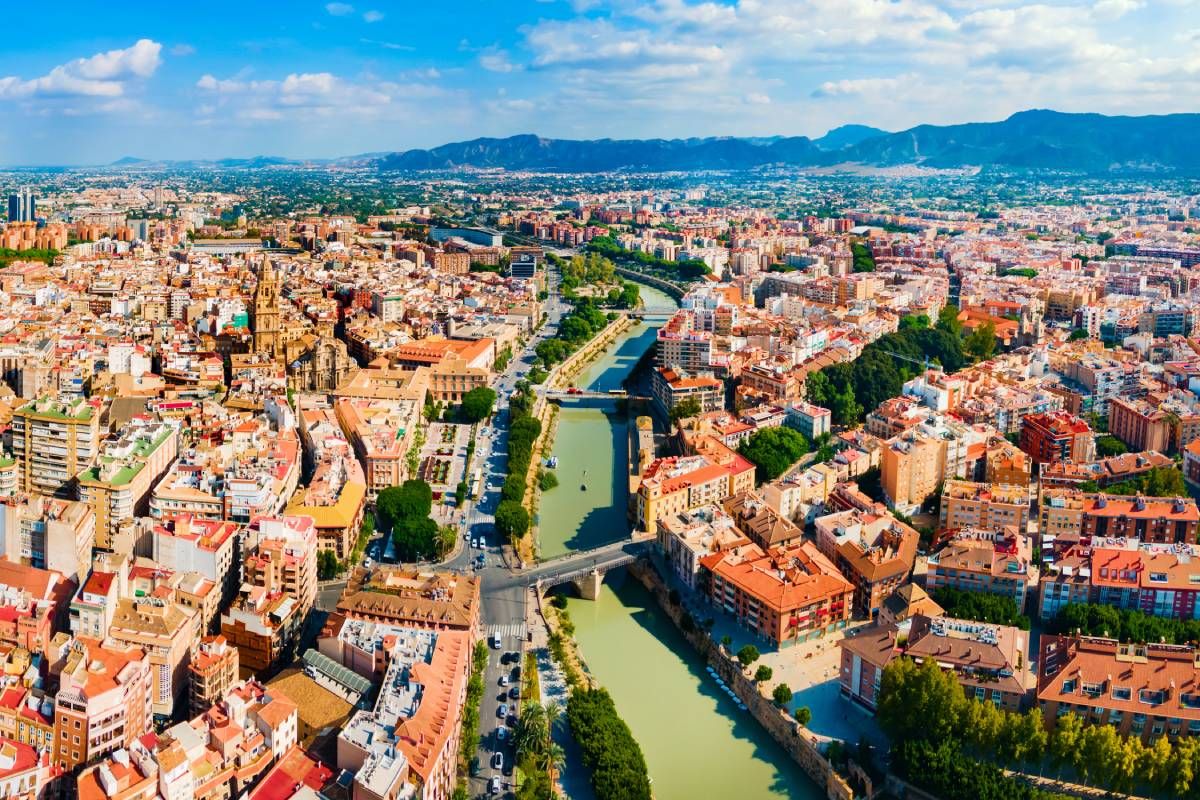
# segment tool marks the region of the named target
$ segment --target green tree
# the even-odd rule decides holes
[[[895,741],[907,739],[949,740],[958,736],[967,707],[967,700],[954,675],[941,669],[934,659],[927,659],[919,666],[907,658],[898,658],[887,665],[882,676],[876,716],[882,728]]]
[[[1068,337],[1068,341],[1076,341],[1089,338],[1089,332],[1085,329],[1081,328],[1077,328],[1072,330]]]
[[[1122,441],[1111,435],[1096,436],[1095,447],[1097,456],[1103,458],[1120,455],[1124,454],[1128,452],[1128,448]]]
[[[793,697],[793,691],[784,683],[780,683],[774,689],[772,693],[772,700],[779,706],[785,706],[790,703]]]
[[[529,531],[530,519],[528,512],[520,502],[513,500],[502,500],[495,513],[495,528],[511,542],[515,544]]]
[[[1062,767],[1066,765],[1073,765],[1076,755],[1079,751],[1084,727],[1082,719],[1077,714],[1069,713],[1056,719],[1054,731],[1049,742],[1049,752],[1052,765],[1056,767],[1061,777]]]
[[[671,407],[669,414],[671,422],[677,422],[681,419],[698,416],[702,411],[701,403],[697,397],[686,397]]]
[[[764,683],[772,678],[773,674],[773,670],[769,665],[762,664],[757,667],[754,677],[754,680],[759,683]]]
[[[812,714],[811,709],[807,706],[801,706],[794,710],[793,715],[798,724],[806,728],[812,718]]]
[[[752,663],[758,660],[760,656],[758,649],[753,644],[747,644],[737,652],[736,656],[743,668],[749,667]]]
[[[549,470],[542,470],[539,474],[539,488],[543,491],[547,491],[558,486],[559,482],[554,472]]]
[[[399,486],[387,487],[379,493],[376,502],[376,511],[380,522],[386,528],[392,528],[403,519],[428,517],[432,508],[432,491],[428,483],[418,479],[409,479]]]
[[[318,552],[318,576],[320,580],[329,580],[337,576],[340,570],[340,564],[335,553],[331,550],[322,550]]]
[[[855,241],[851,243],[851,248],[853,260],[853,272],[858,273],[875,271],[876,263],[870,250],[867,246],[860,242]]]
[[[992,321],[988,320],[976,328],[966,339],[963,346],[964,350],[980,361],[990,358],[995,352],[997,343],[995,325]]]
[[[806,395],[809,402],[822,407],[828,408],[834,391],[829,378],[825,371],[821,370],[808,375],[806,382]]]
[[[439,548],[439,529],[435,521],[427,517],[403,517],[393,525],[392,533],[397,555],[403,561],[417,561],[429,559],[437,555]]]
[[[962,324],[958,318],[959,310],[955,305],[948,304],[940,310],[936,327],[940,330],[945,332],[955,337],[961,337],[962,331]]]
[[[760,482],[772,480],[782,474],[794,463],[809,452],[810,445],[807,439],[797,431],[784,427],[771,427],[757,431],[740,445],[739,452],[756,466],[756,476]]]
[[[463,395],[461,406],[463,415],[469,422],[474,423],[480,422],[491,415],[496,399],[496,391],[484,386],[479,386],[469,391]]]

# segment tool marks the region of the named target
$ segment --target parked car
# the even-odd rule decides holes
[[[520,687],[516,685],[513,685],[510,690],[509,695],[511,699],[515,700],[519,699],[520,695]]]
[[[493,757],[493,767],[498,770],[503,770],[504,765],[503,752],[496,752]]]
[[[508,714],[508,708],[507,704],[502,703],[498,708],[497,716],[501,718],[507,718]]]
[[[507,737],[508,729],[503,726],[499,726],[496,731],[497,740],[501,742],[505,741]]]
[[[501,675],[499,678],[499,686],[504,687],[508,686],[509,681],[507,675]]]
[[[494,795],[500,793],[501,789],[501,779],[497,776],[493,776],[489,782],[489,793]]]

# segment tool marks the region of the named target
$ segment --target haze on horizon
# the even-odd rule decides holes
[[[690,0],[526,0],[415,5],[388,1],[295,3],[284,15],[276,4],[217,0],[198,14],[183,6],[68,2],[57,5],[51,25],[43,8],[25,5],[6,10],[12,30],[38,31],[36,36],[13,37],[0,61],[0,97],[7,101],[8,122],[0,131],[0,164],[97,164],[128,156],[158,159],[221,158],[263,154],[315,158],[433,146],[449,141],[530,132],[563,138],[812,135],[848,122],[898,130],[917,124],[996,120],[1030,107],[1121,114],[1169,113],[1200,108],[1200,4],[1193,0],[1014,3],[1003,0],[896,0],[695,2]]]

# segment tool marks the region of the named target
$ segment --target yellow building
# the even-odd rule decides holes
[[[967,527],[998,529],[1013,525],[1021,532],[1025,532],[1029,518],[1029,491],[1027,486],[979,483],[957,480],[945,481],[941,499],[939,527],[945,529],[955,529]]]
[[[942,442],[936,438],[917,436],[909,433],[888,442],[881,455],[881,481],[884,492],[893,507],[903,510],[915,509],[934,493],[944,474],[945,451]]]

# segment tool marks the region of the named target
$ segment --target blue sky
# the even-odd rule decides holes
[[[427,146],[478,136],[529,132],[570,138],[798,134],[815,136],[840,123],[857,122],[897,130],[916,124],[996,119],[1030,107],[1137,114],[1200,110],[1200,0],[1072,0],[1034,4],[994,0],[471,0],[433,2],[207,2],[201,6],[176,2],[85,3],[60,0],[51,11],[39,4],[14,4],[4,12],[10,29],[37,33],[13,37],[0,55],[0,96],[7,119],[0,127],[0,164],[99,164],[127,155],[151,158],[203,158],[262,154],[320,157]]]

